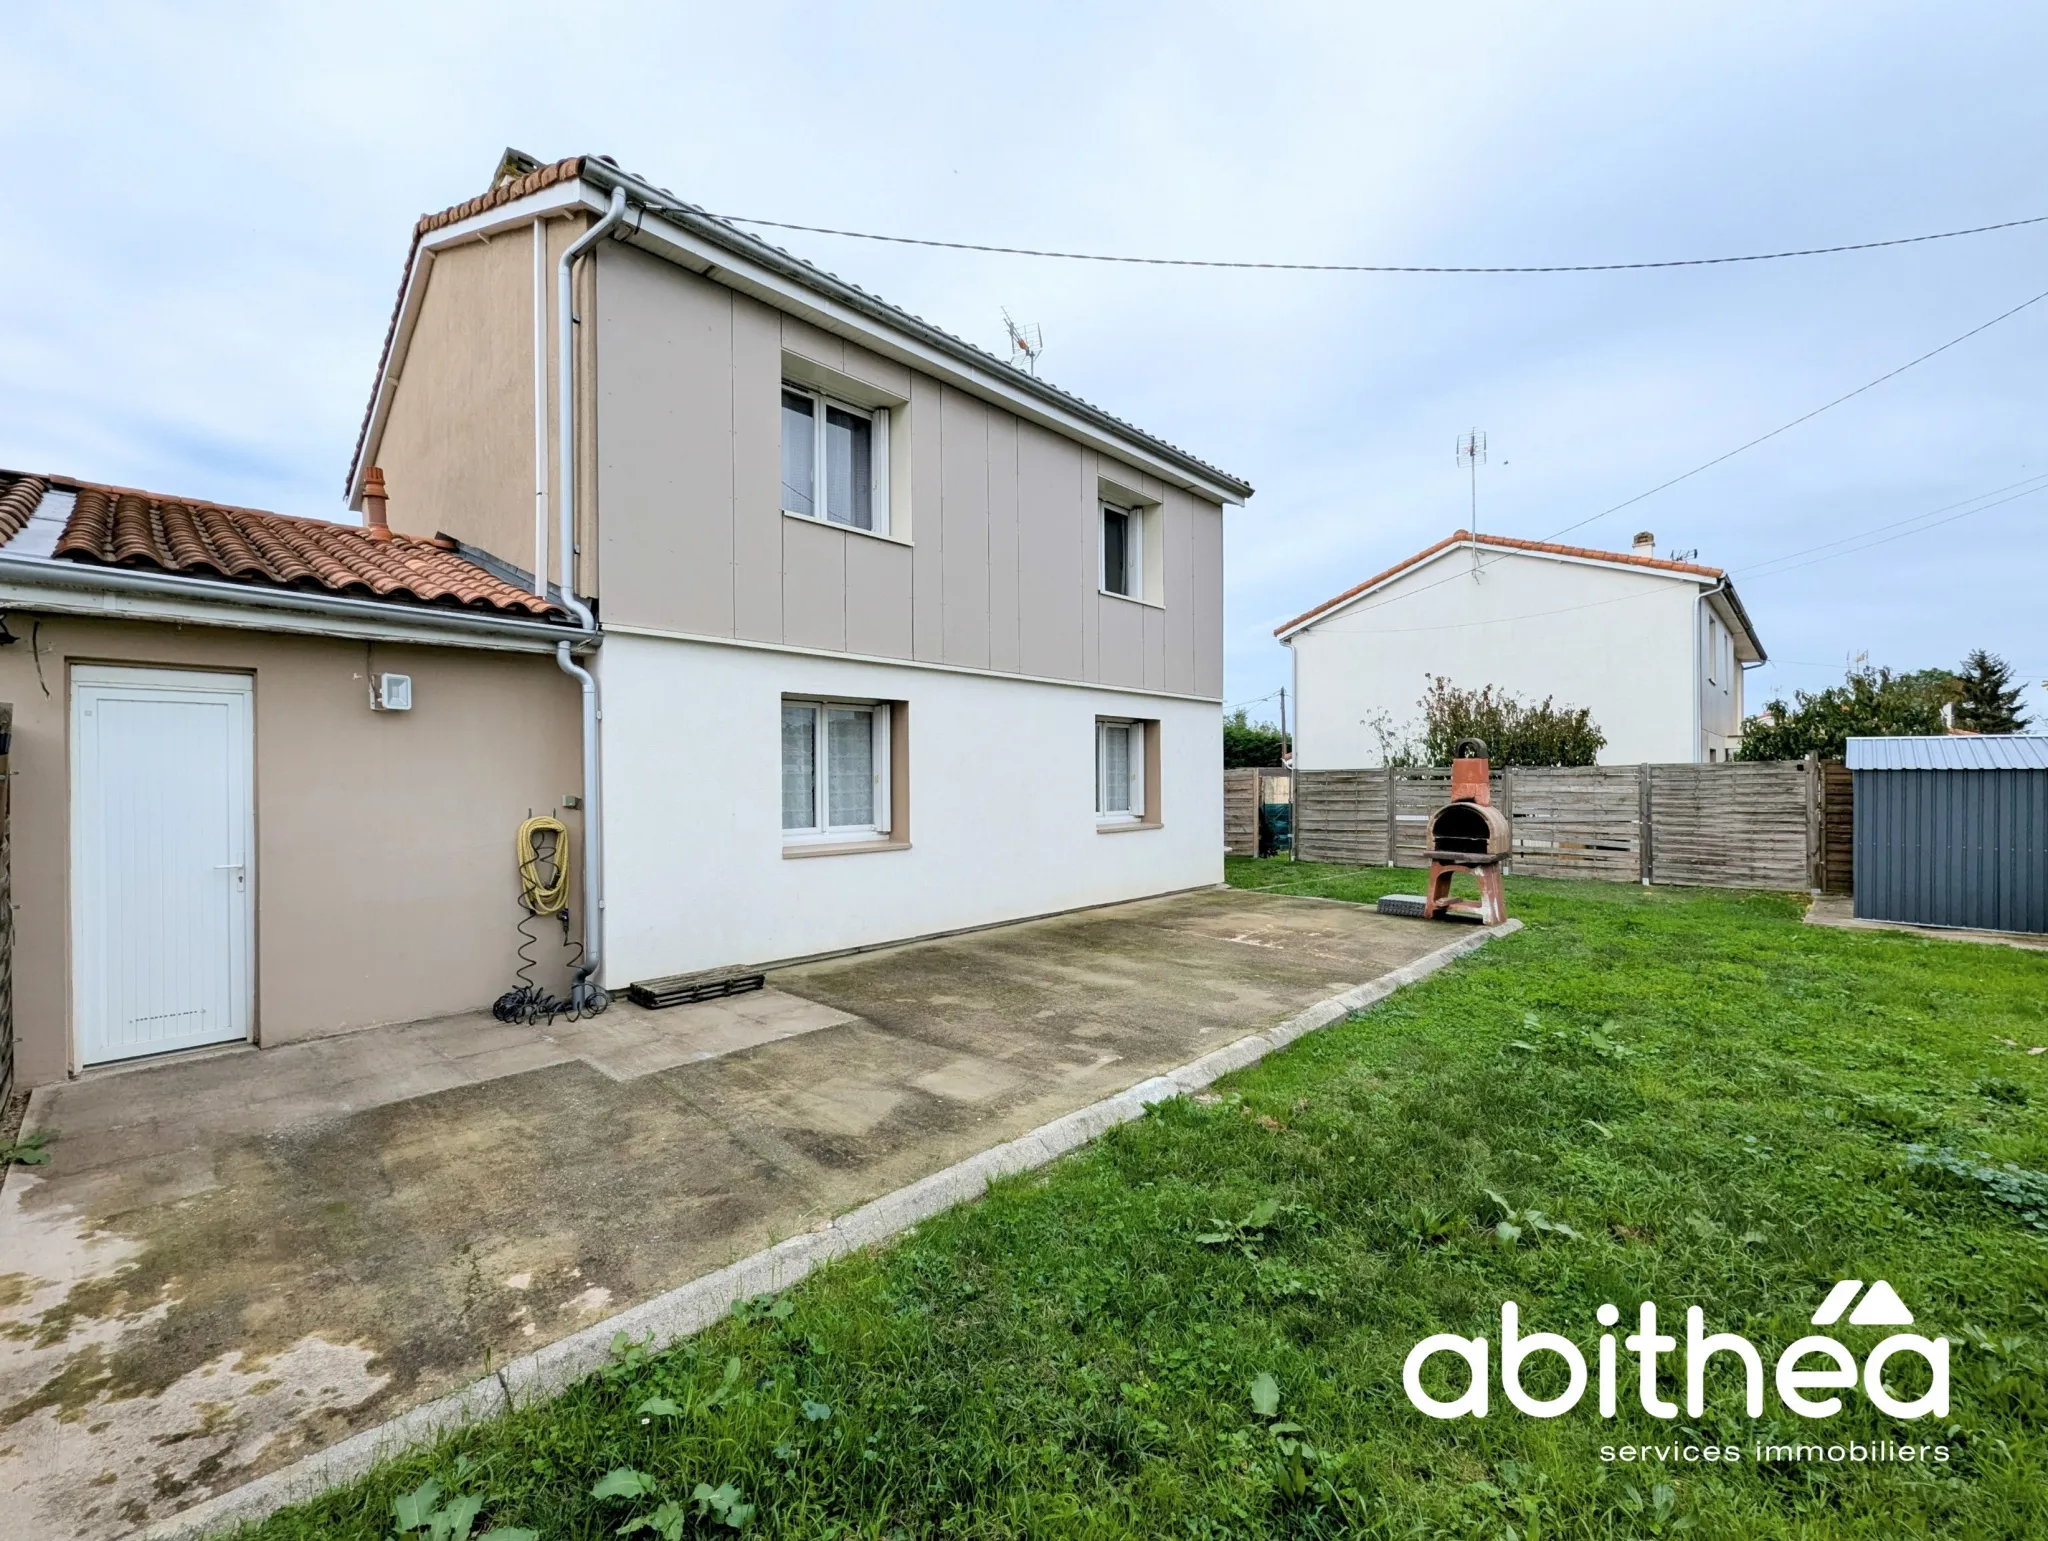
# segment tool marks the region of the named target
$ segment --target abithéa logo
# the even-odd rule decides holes
[[[1816,1334],[1796,1338],[1778,1355],[1772,1379],[1779,1399],[1789,1411],[1808,1419],[1830,1418],[1842,1409],[1842,1398],[1832,1394],[1858,1388],[1880,1412],[1901,1420],[1946,1416],[1949,1408],[1949,1342],[1903,1331],[1881,1339],[1859,1366],[1852,1350],[1834,1337]],[[1586,1357],[1572,1340],[1555,1332],[1522,1333],[1519,1304],[1508,1300],[1501,1307],[1499,1381],[1508,1402],[1518,1411],[1537,1418],[1558,1418],[1580,1405],[1589,1379]],[[1489,1340],[1440,1332],[1415,1344],[1403,1366],[1403,1386],[1413,1406],[1438,1420],[1488,1416],[1491,1379]],[[1765,1361],[1756,1346],[1737,1333],[1707,1333],[1703,1309],[1687,1308],[1683,1363],[1686,1415],[1696,1419],[1704,1415],[1706,1372],[1717,1355],[1742,1371],[1747,1416],[1762,1419],[1765,1405]],[[1833,1327],[1847,1311],[1848,1326],[1912,1326],[1915,1318],[1888,1281],[1841,1280],[1829,1292],[1810,1320],[1816,1327]],[[1637,1328],[1620,1345],[1635,1358],[1634,1389],[1644,1411],[1662,1420],[1678,1417],[1679,1405],[1659,1393],[1660,1360],[1681,1348],[1677,1338],[1660,1332],[1657,1305],[1640,1303]],[[1615,1417],[1620,1394],[1616,1336],[1603,1331],[1596,1346],[1598,1412],[1603,1419]],[[1470,1376],[1464,1393],[1446,1400],[1428,1393],[1421,1382],[1424,1365],[1440,1354],[1464,1359]],[[1548,1354],[1562,1360],[1567,1384],[1555,1395],[1537,1398],[1524,1389],[1524,1368],[1533,1357]],[[1901,1355],[1917,1358],[1927,1365],[1928,1387],[1917,1396],[1895,1396],[1883,1380],[1886,1367]],[[1595,1315],[1600,1326],[1611,1328],[1621,1321],[1618,1306],[1602,1303]]]

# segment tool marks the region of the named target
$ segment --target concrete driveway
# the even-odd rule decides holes
[[[1107,908],[778,971],[764,993],[653,1013],[622,1004],[593,1022],[524,1029],[470,1016],[106,1074],[35,1093],[27,1127],[57,1130],[50,1167],[12,1170],[0,1195],[0,1508],[12,1538],[103,1537],[154,1521],[467,1383],[500,1363],[1411,962],[1446,942],[1446,930],[1335,903],[1217,890]]]

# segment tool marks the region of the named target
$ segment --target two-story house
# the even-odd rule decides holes
[[[595,617],[588,806],[600,984],[825,953],[1214,883],[1221,879],[1220,735],[1223,509],[1250,496],[1248,484],[595,157],[540,165],[510,155],[487,194],[419,223],[348,487],[357,506],[378,470],[396,531],[452,537],[462,553]],[[508,749],[543,725],[505,724]]]
[[[1291,650],[1297,725],[1295,766],[1315,769],[1371,767],[1420,720],[1419,702],[1434,676],[1466,690],[1491,685],[1527,700],[1586,708],[1606,738],[1601,763],[1702,763],[1726,760],[1739,747],[1743,718],[1743,670],[1764,660],[1764,650],[1726,572],[1691,561],[1656,556],[1653,535],[1641,532],[1626,553],[1460,531],[1282,624],[1275,634]]]

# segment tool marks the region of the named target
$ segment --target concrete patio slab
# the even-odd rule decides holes
[[[1217,891],[1102,909],[778,971],[771,992],[653,1013],[622,1005],[592,1022],[528,1030],[470,1017],[154,1066],[38,1091],[28,1127],[58,1130],[52,1167],[11,1174],[0,1197],[0,1508],[19,1537],[99,1537],[143,1526],[472,1383],[485,1368],[557,1341],[849,1210],[1408,965],[1446,942],[1446,930],[1316,901]]]
[[[2048,935],[1920,925],[1907,922],[1858,918],[1853,913],[1853,900],[1845,896],[1817,896],[1812,901],[1804,918],[1807,924],[1852,930],[1900,932],[1930,939],[2006,946],[2029,950],[2048,950]]]

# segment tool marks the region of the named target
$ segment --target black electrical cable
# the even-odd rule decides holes
[[[1910,237],[1739,255],[1625,262],[1531,265],[1478,265],[1360,264],[1170,258],[1066,251],[910,237],[755,218],[733,214],[710,214],[714,218],[733,224],[948,250],[1099,263],[1218,269],[1390,274],[1541,274],[1651,270],[1751,263],[1861,251],[1946,240],[2048,223],[2048,214]]]

